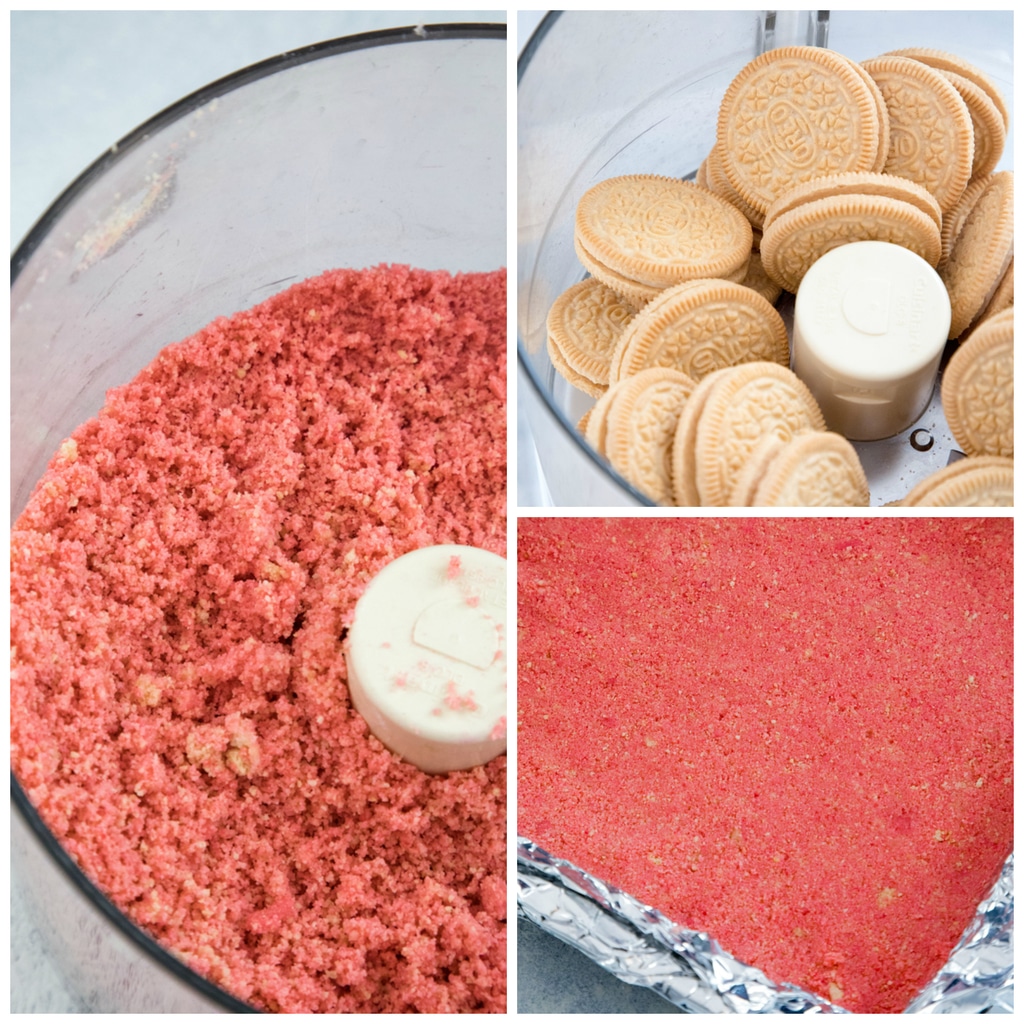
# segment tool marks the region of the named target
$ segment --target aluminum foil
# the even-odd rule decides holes
[[[946,965],[912,1002],[906,1012],[931,1013],[1013,1013],[1013,857],[1012,853],[1005,863],[1000,876],[986,900],[980,904],[974,919],[965,931]]]
[[[842,1008],[791,984],[775,984],[760,971],[730,956],[709,935],[679,926],[654,909],[594,877],[569,862],[552,856],[526,838],[518,839],[518,914],[579,950],[624,982],[652,989],[680,1009],[694,1013],[848,1013]],[[905,1012],[938,1013],[1012,1012],[1013,1004],[1013,859],[1011,854],[987,899],[982,904],[943,969],[912,1003]]]

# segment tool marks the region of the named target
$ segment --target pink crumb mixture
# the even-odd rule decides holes
[[[342,642],[357,599],[372,576],[400,554],[435,542],[473,545],[506,554],[506,273],[451,275],[396,267],[325,273],[166,349],[132,383],[109,394],[103,411],[62,445],[12,532],[12,757],[18,779],[65,848],[121,909],[197,970],[256,1008],[290,1012],[502,1012],[506,993],[506,759],[447,776],[428,776],[384,750],[349,704]]]
[[[521,834],[662,911],[676,922],[710,933],[725,949],[779,981],[795,983],[858,1012],[899,1012],[944,963],[1012,847],[1012,519],[568,519],[519,520],[518,830]]]

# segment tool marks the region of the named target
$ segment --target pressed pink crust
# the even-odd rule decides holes
[[[207,977],[260,1008],[291,1012],[502,1012],[505,1008],[505,758],[449,776],[428,776],[384,750],[349,704],[342,641],[357,599],[375,572],[406,551],[438,542],[473,545],[506,554],[505,272],[452,276],[397,267],[327,272],[165,349],[133,382],[110,393],[103,411],[62,445],[12,532],[12,753],[15,772],[44,819],[76,861],[128,915]]]
[[[583,520],[558,518],[519,521],[519,705],[518,832],[652,905],[679,923],[711,933],[725,948],[775,978],[808,988],[857,1012],[899,1012],[944,963],[1012,846],[1012,521],[1008,519],[757,519]]]

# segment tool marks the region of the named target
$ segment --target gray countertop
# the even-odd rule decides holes
[[[588,1014],[621,1013],[677,1013],[682,1012],[650,989],[631,986],[620,981],[587,956],[573,949],[528,921],[519,920],[517,924],[517,952],[518,1012],[523,1013],[584,1013]]]
[[[290,49],[341,36],[383,28],[442,22],[505,21],[505,11],[431,11],[403,12],[156,12],[13,12],[11,16],[11,246],[13,250],[60,192],[106,149],[151,116],[195,90],[233,71]],[[11,873],[11,1011],[15,1013],[88,1012],[50,955],[27,901],[22,878]]]

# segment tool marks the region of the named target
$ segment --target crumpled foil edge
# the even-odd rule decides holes
[[[1012,1013],[1014,978],[1013,955],[1013,853],[1004,864],[1000,875],[986,899],[979,905],[975,917],[968,926],[944,967],[911,1003],[905,1013]]]
[[[553,856],[526,838],[517,838],[517,914],[583,953],[622,981],[651,989],[679,1008],[690,1013],[849,1013],[841,1007],[788,983],[775,984],[760,971],[730,956],[711,936],[679,926],[657,911],[570,863]],[[1013,857],[1011,853],[991,891],[940,972],[904,1012],[933,1013],[1013,1012]]]

